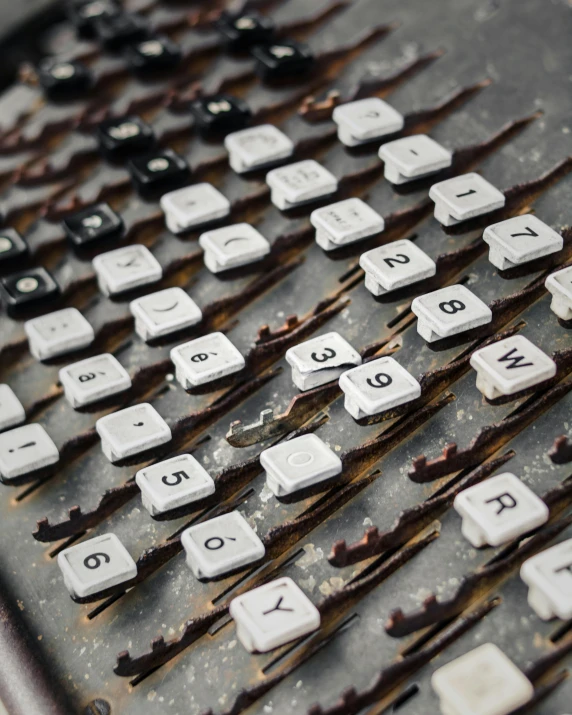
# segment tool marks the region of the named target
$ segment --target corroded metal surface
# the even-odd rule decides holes
[[[128,73],[121,57],[103,53],[93,41],[77,41],[65,23],[46,30],[46,50],[87,61],[96,77],[95,91],[86,99],[58,105],[44,101],[31,66],[22,67],[19,80],[0,97],[0,206],[6,222],[27,238],[32,260],[51,270],[61,287],[60,305],[78,306],[94,327],[97,339],[79,357],[112,351],[132,376],[132,390],[77,412],[64,399],[57,372],[69,357],[38,364],[29,354],[22,323],[0,312],[1,381],[12,385],[31,419],[44,425],[62,452],[60,463],[35,482],[0,488],[0,568],[8,594],[50,679],[65,691],[72,712],[117,714],[304,713],[319,715],[395,712],[417,715],[439,712],[429,679],[437,667],[488,639],[496,643],[532,678],[536,700],[523,712],[563,715],[572,699],[570,623],[542,623],[529,608],[517,567],[526,556],[572,535],[570,329],[551,312],[545,277],[572,259],[571,50],[572,11],[567,0],[441,0],[429,3],[418,0],[257,0],[190,3],[125,0],[159,30],[181,43],[184,61],[166,81],[144,81]],[[326,254],[315,244],[307,207],[284,214],[271,205],[263,171],[241,178],[229,170],[223,145],[199,138],[188,108],[191,100],[218,91],[239,95],[249,103],[255,121],[279,125],[294,141],[296,158],[317,158],[341,180],[336,198],[361,196],[386,218],[386,230],[376,237]],[[161,146],[169,146],[187,158],[195,180],[212,181],[231,201],[231,220],[252,222],[269,240],[273,249],[265,260],[221,278],[204,269],[197,231],[178,238],[166,231],[158,204],[135,195],[126,168],[103,161],[92,133],[98,121],[132,112],[141,114],[152,126]],[[437,178],[477,170],[506,193],[506,206],[494,214],[444,230],[433,218],[427,191],[433,179],[393,189],[384,179],[375,144],[348,151],[337,140],[331,112],[341,102],[373,95],[387,98],[406,117],[401,136],[427,131],[454,152],[454,166]],[[125,221],[125,243],[145,243],[164,268],[159,287],[182,286],[203,309],[203,321],[178,335],[146,344],[135,333],[127,299],[100,296],[89,256],[71,252],[59,221],[66,213],[99,200],[107,200]],[[283,353],[300,341],[329,330],[338,330],[367,360],[390,354],[421,381],[422,396],[411,404],[356,422],[347,414],[336,382],[298,394]],[[550,504],[551,520],[529,539],[476,551],[461,537],[459,516],[450,508],[456,493],[502,469],[511,469]],[[291,575],[323,613],[321,630],[269,654],[248,655],[239,643],[227,607],[234,596],[280,575]],[[228,55],[210,24],[230,4],[257,8],[274,16],[281,35],[309,42],[319,59],[315,73],[278,87],[261,84],[248,57]],[[237,574],[204,583],[193,578],[182,556],[180,536],[184,527],[237,508],[266,543],[266,557]],[[475,349],[518,332],[555,357],[559,370],[555,379],[492,404],[477,391],[469,360]],[[67,545],[106,532],[116,533],[139,564],[135,580],[76,603],[68,597],[54,558]],[[258,458],[263,448],[305,432],[315,432],[342,456],[342,476],[290,499],[273,498]],[[142,506],[134,472],[148,463],[181,452],[192,452],[215,479],[215,495],[153,519]],[[458,281],[473,289],[494,311],[491,325],[430,346],[418,335],[410,301],[417,295]],[[176,439],[168,446],[112,466],[103,455],[94,428],[97,418],[142,399],[151,402],[170,424]],[[501,273],[488,261],[482,226],[531,210],[565,236],[562,252]],[[173,345],[213,330],[223,330],[247,358],[245,371],[202,389],[185,392],[174,379],[169,353]],[[375,300],[365,288],[359,257],[363,251],[400,238],[411,238],[438,263],[436,278]]]

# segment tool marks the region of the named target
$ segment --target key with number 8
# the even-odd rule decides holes
[[[457,284],[417,297],[412,303],[411,310],[418,317],[417,326],[418,333],[429,342],[454,335],[491,322],[492,318],[492,312],[489,307],[467,288],[463,285]]]

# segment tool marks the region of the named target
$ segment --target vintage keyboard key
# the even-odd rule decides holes
[[[460,492],[455,499],[454,508],[462,517],[462,534],[474,547],[479,548],[486,545],[497,546],[512,540],[535,529],[545,523],[549,517],[549,509],[541,499],[515,475],[507,472],[490,478],[483,482]]]
[[[58,554],[58,565],[63,575],[65,585],[72,597],[84,598],[131,580],[137,576],[137,567],[135,562],[116,534],[110,533],[93,538],[70,547]]]
[[[175,152],[168,148],[163,150],[136,157],[129,160],[128,165],[132,180],[139,192],[144,195],[151,193],[164,193],[185,184],[190,178],[190,169],[185,159]]]
[[[528,679],[497,646],[491,643],[486,643],[436,670],[431,679],[433,689],[440,699],[441,713],[445,715],[507,715],[530,701],[534,694],[534,687]]]
[[[313,69],[315,60],[314,54],[308,45],[289,40],[288,41],[257,45],[252,48],[251,53],[256,61],[256,70],[259,76],[265,81],[270,81],[297,78],[307,74]]]
[[[361,355],[337,332],[330,332],[299,344],[286,351],[285,358],[292,368],[292,380],[299,390],[304,391],[309,390],[338,378],[345,371],[362,363]]]
[[[501,270],[505,270],[561,250],[563,246],[563,237],[552,229],[533,214],[527,214],[513,217],[487,227],[483,234],[483,240],[490,246],[489,257],[490,262]]]
[[[40,304],[44,305],[54,299],[59,293],[59,287],[49,272],[42,267],[37,267],[11,274],[0,279],[0,293],[6,305],[10,315],[15,316],[26,309]]]
[[[359,198],[350,198],[315,210],[311,213],[310,220],[316,231],[316,243],[326,251],[331,251],[340,246],[358,241],[383,231],[384,227],[384,218]]]
[[[27,321],[23,327],[28,338],[30,352],[37,360],[44,360],[86,347],[93,342],[95,336],[93,328],[77,308],[70,307],[40,316]]]
[[[11,387],[7,384],[0,384],[0,431],[13,427],[25,421],[26,417],[25,409]]]
[[[130,310],[135,319],[135,330],[143,340],[148,341],[194,325],[202,320],[202,311],[185,291],[177,286],[143,296],[134,300],[130,304]]]
[[[248,652],[267,652],[319,629],[321,620],[320,612],[290,577],[281,577],[237,597],[230,602],[230,613],[236,624],[238,638]]]
[[[168,425],[151,404],[147,403],[141,403],[105,416],[96,421],[96,429],[101,439],[102,451],[111,462],[116,462],[120,460],[169,442],[172,437],[171,431]]]
[[[176,368],[176,378],[184,389],[189,389],[218,379],[242,370],[245,366],[245,361],[243,356],[226,335],[220,332],[214,332],[173,348],[170,353],[170,357]]]
[[[221,33],[226,47],[230,50],[240,52],[246,51],[255,45],[266,44],[271,41],[274,31],[274,24],[271,18],[255,12],[241,13],[233,13],[224,11],[214,24],[215,28]]]
[[[239,223],[206,232],[199,237],[199,243],[205,252],[204,257],[205,264],[211,272],[216,273],[255,262],[269,254],[271,249],[269,242],[252,225],[245,223]]]
[[[156,35],[130,45],[125,50],[124,55],[128,63],[132,70],[143,75],[174,68],[180,62],[182,55],[181,47],[168,37],[163,35]]]
[[[342,374],[339,381],[340,387],[345,394],[344,407],[355,419],[360,419],[368,415],[373,415],[411,401],[419,397],[421,393],[421,386],[415,378],[392,357],[387,356],[369,362],[347,371]]]
[[[503,193],[477,173],[469,173],[434,184],[430,189],[429,196],[435,203],[434,216],[442,225],[449,226],[485,214],[503,207],[506,199]]]
[[[158,281],[162,276],[162,267],[150,251],[144,245],[135,244],[101,254],[95,257],[92,262],[93,267],[96,272],[99,288],[105,295],[110,296]]]
[[[552,294],[551,309],[558,317],[565,321],[572,319],[572,265],[553,273],[548,276],[545,283],[547,290]]]
[[[195,119],[198,131],[204,135],[222,135],[239,130],[246,126],[251,116],[251,112],[247,104],[241,99],[225,94],[218,94],[198,99],[191,103],[190,109]]]
[[[377,97],[371,97],[354,101],[337,106],[333,112],[332,118],[338,127],[338,138],[345,146],[357,146],[400,131],[404,125],[404,117],[388,103]]]
[[[209,183],[199,183],[172,191],[163,195],[159,201],[164,212],[167,226],[173,233],[178,234],[224,217],[228,216],[231,210],[231,205],[227,198]]]
[[[492,313],[489,307],[467,288],[461,284],[456,284],[415,298],[412,303],[411,310],[418,317],[417,326],[418,332],[426,341],[430,342],[457,334],[488,323],[492,321]]]
[[[92,75],[87,66],[78,61],[61,61],[50,59],[45,59],[38,66],[38,79],[46,95],[53,100],[72,99],[86,92],[92,84]]]
[[[265,547],[256,533],[241,514],[236,510],[190,527],[182,533],[181,541],[186,553],[186,560],[194,575],[200,579],[211,579],[243,567],[264,557]]]
[[[129,116],[122,118],[113,118],[100,123],[97,128],[97,136],[102,150],[111,157],[115,158],[137,154],[150,150],[155,142],[153,131],[150,126],[139,117],[135,116]]]
[[[104,14],[95,20],[94,27],[97,38],[108,50],[118,50],[129,44],[145,39],[148,34],[147,22],[143,17],[133,13],[121,12],[111,14]]]
[[[384,161],[384,175],[387,180],[396,185],[402,184],[428,176],[451,166],[453,153],[427,135],[423,134],[409,136],[386,143],[381,146],[378,153],[380,158]]]
[[[309,159],[272,170],[266,175],[266,181],[271,190],[271,199],[275,206],[282,210],[286,210],[335,193],[338,187],[338,182],[335,176],[316,161]]]
[[[95,23],[100,17],[116,15],[119,11],[119,7],[115,0],[70,0],[67,5],[67,13],[70,20],[80,34],[86,37],[93,37],[95,33]]]
[[[378,296],[436,275],[436,263],[410,240],[404,239],[375,248],[362,254],[360,258],[360,265],[365,272],[365,286],[373,295]]]
[[[510,395],[548,380],[556,374],[557,368],[556,364],[552,359],[525,337],[521,335],[515,335],[477,350],[471,355],[470,364],[477,372],[476,387],[489,399],[494,399],[504,395]]]
[[[64,389],[65,397],[74,408],[82,407],[124,391],[131,387],[131,379],[128,373],[114,356],[110,354],[101,354],[76,362],[59,370],[59,379]]]
[[[4,271],[16,266],[18,262],[28,255],[28,246],[26,242],[15,229],[6,227],[0,230],[0,271]]]
[[[542,620],[550,620],[555,617],[565,620],[572,618],[572,539],[568,539],[534,556],[523,563],[520,572],[521,579],[529,586],[528,603]]]
[[[138,471],[135,478],[141,492],[143,505],[152,516],[159,514],[207,497],[215,492],[215,483],[208,473],[191,454],[183,454],[157,463]]]
[[[260,462],[266,473],[266,480],[268,488],[277,496],[283,496],[314,485],[340,474],[342,470],[342,463],[339,457],[315,434],[307,434],[289,440],[264,450],[260,456]]]
[[[100,203],[67,216],[63,221],[64,230],[74,245],[81,247],[94,241],[119,237],[123,230],[124,226],[122,219],[107,203]]]
[[[21,476],[38,470],[53,464],[59,460],[59,451],[55,444],[42,425],[35,423],[14,428],[0,434],[0,478],[7,483]]]
[[[271,165],[283,159],[290,157],[294,152],[294,143],[281,131],[273,125],[265,124],[252,127],[228,134],[225,138],[224,144],[229,154],[229,163],[232,169],[239,174]]]

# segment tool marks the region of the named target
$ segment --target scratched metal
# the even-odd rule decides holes
[[[83,57],[99,78],[97,93],[65,107],[41,104],[37,89],[23,80],[0,96],[0,206],[30,243],[33,259],[52,270],[62,289],[62,304],[79,306],[96,329],[96,342],[76,357],[113,351],[134,378],[132,391],[78,413],[67,404],[57,383],[57,370],[73,356],[38,364],[28,353],[21,322],[0,314],[1,377],[21,397],[29,417],[45,426],[63,452],[61,462],[42,484],[2,488],[0,570],[32,636],[78,713],[97,697],[107,700],[113,713],[304,713],[400,712],[409,715],[439,711],[429,680],[436,667],[490,639],[532,676],[538,695],[531,712],[559,715],[569,707],[572,686],[558,674],[572,665],[570,630],[541,622],[530,609],[514,563],[431,629],[395,639],[384,629],[391,612],[400,607],[406,617],[417,612],[429,594],[449,600],[463,581],[504,549],[475,550],[461,537],[459,515],[447,508],[433,522],[423,521],[385,551],[373,552],[342,568],[327,559],[335,542],[356,543],[369,527],[390,531],[398,515],[455,486],[458,479],[508,453],[506,466],[542,496],[572,475],[572,464],[548,456],[557,436],[572,436],[569,360],[551,385],[494,405],[482,399],[466,359],[474,349],[506,330],[521,332],[550,354],[571,349],[570,330],[556,320],[542,285],[545,274],[571,259],[570,239],[556,259],[500,275],[488,261],[479,223],[446,233],[432,218],[426,183],[398,193],[382,178],[375,145],[350,153],[337,142],[330,112],[337,101],[378,93],[406,115],[405,133],[426,131],[455,152],[456,170],[477,170],[508,194],[503,217],[530,210],[559,230],[570,225],[570,134],[571,10],[568,2],[469,0],[354,0],[350,3],[259,0],[250,4],[272,14],[283,34],[307,41],[321,60],[314,76],[282,88],[263,87],[253,74],[251,60],[226,56],[201,4],[136,3],[154,26],[181,42],[187,59],[168,82],[144,82],[126,72],[120,59],[101,52],[94,43],[74,40],[65,23],[50,30],[46,45],[68,57]],[[262,176],[239,177],[228,171],[221,145],[197,137],[186,104],[198,93],[222,90],[245,97],[257,122],[275,122],[295,141],[297,157],[316,157],[340,179],[339,197],[360,196],[386,217],[389,229],[379,238],[327,255],[315,245],[308,223],[311,206],[286,216],[270,204]],[[134,196],[126,170],[100,159],[90,133],[97,120],[135,110],[154,126],[160,142],[185,155],[197,180],[213,181],[233,203],[232,221],[251,221],[270,241],[274,249],[266,261],[221,279],[203,268],[197,232],[175,238],[165,231],[157,204]],[[424,405],[377,423],[359,425],[345,412],[339,392],[326,386],[293,423],[234,448],[226,439],[231,423],[251,426],[265,409],[281,415],[297,395],[283,353],[292,343],[336,329],[358,349],[393,355],[417,377],[439,370],[439,388]],[[148,346],[135,335],[126,297],[109,299],[99,295],[89,260],[72,253],[57,223],[68,210],[105,199],[124,217],[127,242],[145,242],[165,268],[160,287],[182,285],[204,310],[204,321],[183,335]],[[417,333],[410,305],[417,288],[377,301],[364,289],[359,253],[380,243],[408,237],[439,262],[439,274],[423,291],[462,280],[494,309],[492,325],[430,349]],[[283,573],[291,575],[323,612],[323,628],[306,640],[265,655],[250,655],[242,648],[225,611],[232,596]],[[265,540],[268,554],[259,566],[203,584],[191,577],[177,535],[184,526],[237,507]],[[65,537],[82,538],[114,531],[139,562],[141,575],[127,594],[120,587],[83,606],[69,599],[53,557]],[[267,489],[257,455],[295,428],[313,430],[344,458],[344,477],[321,492],[288,502],[276,500]],[[218,482],[214,500],[154,521],[144,509],[132,476],[143,464],[184,450],[192,451]],[[93,426],[100,415],[145,398],[172,424],[175,438],[166,448],[115,467],[104,458]],[[174,379],[168,351],[180,341],[216,329],[225,331],[247,358],[248,370],[197,395],[186,393]],[[490,446],[434,480],[418,484],[407,475],[420,454],[431,463],[450,442],[465,451],[481,429],[501,424]],[[571,535],[569,496],[557,501],[550,525],[540,530],[549,544]]]

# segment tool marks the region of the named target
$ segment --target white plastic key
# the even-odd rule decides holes
[[[10,386],[6,384],[0,384],[0,431],[11,428],[25,421],[26,417],[25,409],[16,395]]]
[[[513,217],[487,227],[483,234],[483,240],[490,246],[489,255],[489,261],[501,270],[505,270],[556,252],[561,250],[563,246],[563,237],[533,214],[527,214]]]
[[[135,244],[104,253],[95,257],[92,263],[97,276],[99,288],[107,296],[118,294],[160,280],[162,276],[162,267],[149,249],[140,244]]]
[[[185,291],[177,286],[145,295],[130,302],[130,310],[135,319],[135,329],[137,333],[143,340],[148,341],[158,338],[199,323],[202,319],[202,311]]]
[[[171,232],[179,234],[228,216],[231,210],[230,202],[222,193],[209,183],[204,182],[184,187],[164,194],[159,201],[165,215],[166,225]]]
[[[84,598],[129,581],[137,576],[137,565],[127,550],[115,534],[110,533],[87,540],[64,550],[58,554],[58,565],[63,575],[65,585],[72,597]]]
[[[534,687],[528,679],[498,647],[491,643],[486,643],[443,666],[434,672],[431,681],[433,689],[440,699],[441,715],[507,715],[530,701],[534,694]]]
[[[330,332],[299,344],[287,350],[285,354],[285,358],[292,368],[292,380],[299,390],[304,391],[309,390],[338,378],[346,370],[361,364],[362,360],[358,352],[337,332]]]
[[[309,219],[316,230],[316,243],[326,251],[330,251],[341,246],[358,241],[383,231],[384,227],[384,219],[375,211],[359,198],[351,198],[314,210]]]
[[[568,539],[534,556],[523,563],[520,572],[521,579],[529,586],[528,603],[542,620],[550,620],[555,617],[565,620],[572,618],[572,539]]]
[[[207,497],[215,492],[215,483],[208,473],[191,454],[182,454],[144,468],[136,473],[136,482],[141,491],[143,505],[152,516],[171,510]]]
[[[277,496],[283,496],[311,486],[340,474],[342,470],[342,463],[340,459],[316,434],[306,434],[269,448],[263,451],[260,456],[260,462],[266,472],[267,484],[271,491]]]
[[[213,381],[242,370],[245,366],[245,360],[241,353],[223,333],[215,332],[180,345],[171,350],[170,357],[176,368],[176,379],[185,390]]]
[[[345,146],[357,146],[394,133],[401,130],[404,125],[404,116],[382,99],[376,97],[372,97],[343,104],[336,107],[331,118],[338,126],[338,137]]]
[[[211,272],[216,273],[252,263],[259,260],[268,254],[271,249],[269,241],[252,226],[246,223],[241,223],[228,226],[203,233],[199,238],[199,244],[205,250],[204,263]]]
[[[261,540],[243,516],[237,510],[195,525],[185,530],[182,535],[181,540],[186,553],[187,563],[197,578],[214,578],[243,567],[262,558],[265,553],[265,548]]]
[[[381,146],[378,153],[380,158],[384,161],[384,177],[393,184],[398,185],[426,177],[451,166],[453,153],[425,134],[417,134],[386,143]]]
[[[460,492],[455,499],[454,508],[462,517],[462,533],[469,542],[477,548],[487,545],[498,546],[533,530],[545,523],[549,517],[549,509],[541,499],[515,475],[507,472],[496,476]]]
[[[365,286],[373,295],[378,296],[433,276],[436,272],[436,264],[426,253],[409,240],[403,239],[376,248],[362,254],[359,262],[365,273]]]
[[[266,177],[266,181],[271,190],[271,199],[273,204],[283,211],[332,194],[337,191],[338,183],[336,177],[315,160],[305,160],[275,169],[269,172]]]
[[[59,459],[59,451],[55,444],[42,425],[34,423],[14,428],[0,434],[0,476],[4,482],[8,483],[12,480],[56,463]]]
[[[545,284],[548,291],[552,294],[551,309],[557,316],[563,320],[567,321],[572,319],[572,266],[567,267],[551,274],[547,277]]]
[[[59,370],[59,379],[64,389],[65,397],[74,408],[82,407],[124,391],[131,387],[131,379],[128,373],[114,356],[110,354],[102,354],[71,364]]]
[[[429,196],[435,203],[434,215],[439,222],[446,226],[454,225],[458,223],[493,211],[503,207],[506,200],[504,194],[477,173],[470,173],[445,180],[430,187]]]
[[[170,428],[153,406],[148,403],[141,403],[107,415],[96,421],[96,429],[101,439],[102,451],[111,462],[116,462],[120,460],[169,442],[172,437]]]
[[[345,394],[344,407],[354,418],[358,419],[385,411],[418,398],[421,393],[421,387],[416,379],[392,357],[387,356],[379,358],[347,371],[342,374],[339,381],[340,387]]]
[[[248,652],[267,652],[314,631],[320,627],[320,612],[297,585],[287,576],[265,584],[233,599],[230,605],[230,613],[236,624],[238,638]]]
[[[265,124],[252,127],[226,135],[224,144],[229,154],[229,162],[232,169],[240,174],[256,169],[264,168],[291,156],[294,152],[294,144],[286,135],[273,125]]]
[[[427,341],[431,342],[457,334],[491,322],[492,318],[492,312],[489,307],[467,288],[461,284],[456,284],[415,298],[412,303],[411,310],[418,317],[417,326],[418,333]]]
[[[77,308],[65,308],[60,310],[37,317],[25,322],[24,327],[29,343],[30,352],[38,360],[44,360],[86,347],[94,340],[94,329]]]
[[[476,387],[489,399],[495,399],[503,395],[510,395],[540,383],[555,376],[557,368],[556,363],[547,355],[522,335],[515,335],[477,350],[471,355],[470,364],[477,372]]]

